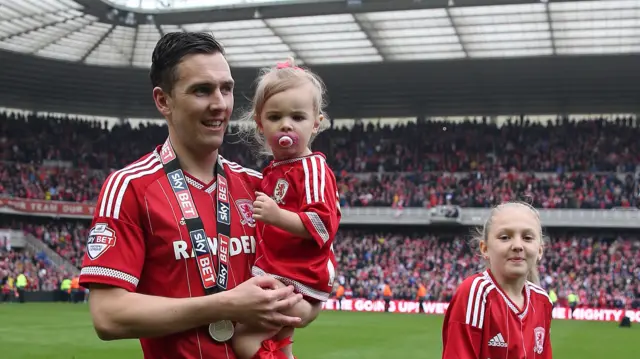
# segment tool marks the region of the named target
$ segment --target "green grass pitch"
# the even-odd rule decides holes
[[[441,331],[442,316],[429,316],[412,314],[331,312],[322,312],[317,321],[307,328],[297,332],[294,350],[299,359],[334,359],[441,358]],[[0,305],[0,359],[130,359],[142,357],[139,343],[134,340],[103,342],[97,338],[92,328],[87,306],[83,304],[39,303]],[[618,328],[616,323],[555,320],[552,326],[552,342],[555,359],[630,359],[639,357],[640,325],[632,322],[632,328]]]

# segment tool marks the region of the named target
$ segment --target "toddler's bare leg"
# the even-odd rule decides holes
[[[312,304],[303,299],[293,307],[283,312],[286,315],[295,317],[299,317],[303,320],[298,327],[299,328],[305,327],[313,321],[317,316],[321,308],[321,304]],[[290,337],[293,341],[294,327],[285,327],[277,333],[275,340],[281,340]],[[292,344],[289,344],[280,350],[290,359],[294,358],[292,351]],[[278,288],[285,287],[284,283],[278,282],[277,286]]]
[[[294,331],[294,327],[284,327],[281,331],[277,333],[276,338],[276,340],[281,340],[287,338],[291,338],[292,341],[293,339]],[[293,359],[294,357],[293,355],[292,344],[289,344],[281,349],[281,350],[289,359]]]
[[[318,315],[321,310],[321,302],[313,303],[308,302],[305,298],[297,303],[291,308],[282,312],[282,314],[289,316],[298,317],[302,319],[302,322],[295,328],[304,328],[317,318]],[[286,287],[282,282],[278,281],[276,286],[279,288]]]
[[[238,359],[252,359],[253,357],[259,350],[263,341],[271,338],[278,333],[276,332],[269,332],[262,330],[257,330],[240,323],[238,323],[235,328],[235,333],[232,339],[232,344],[234,352]]]

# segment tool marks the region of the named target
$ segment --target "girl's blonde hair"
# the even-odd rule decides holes
[[[475,233],[471,240],[471,246],[479,251],[480,246],[480,242],[485,241],[483,242],[487,243],[493,220],[497,213],[509,207],[517,206],[527,208],[533,213],[539,224],[538,237],[540,241],[540,245],[544,249],[546,238],[543,234],[539,212],[531,204],[521,201],[509,201],[496,206],[492,209],[489,216],[483,226],[475,228]],[[537,285],[540,285],[540,278],[538,270],[538,261],[536,264],[529,272],[527,276],[527,280]]]
[[[272,153],[265,138],[260,132],[258,126],[258,121],[260,121],[260,114],[264,106],[268,99],[277,94],[294,88],[309,84],[315,89],[313,103],[317,116],[323,116],[324,120],[320,122],[320,126],[317,133],[312,135],[309,142],[309,147],[315,138],[320,132],[328,127],[330,122],[324,110],[327,104],[325,99],[326,89],[324,84],[320,77],[309,70],[296,66],[293,58],[289,57],[285,63],[280,63],[276,66],[262,69],[259,76],[256,81],[256,90],[251,103],[251,108],[243,113],[240,118],[240,122],[238,128],[240,139],[249,144],[256,147],[257,152],[262,155],[271,155]]]

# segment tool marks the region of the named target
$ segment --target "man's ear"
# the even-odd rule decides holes
[[[171,113],[171,104],[172,98],[166,93],[165,93],[163,89],[159,87],[155,87],[152,93],[155,105],[159,112],[166,118],[170,117]]]

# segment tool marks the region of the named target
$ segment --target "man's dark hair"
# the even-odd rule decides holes
[[[152,56],[152,63],[150,71],[150,79],[153,87],[159,86],[166,92],[171,92],[177,80],[177,67],[185,56],[195,54],[211,54],[220,53],[224,56],[224,49],[221,43],[216,40],[211,34],[203,32],[170,32],[161,37],[154,49]]]

